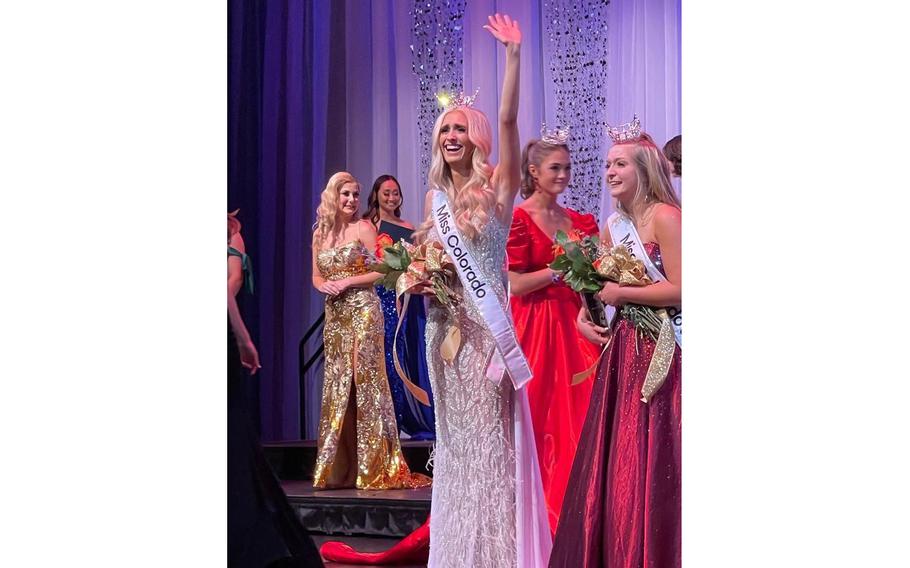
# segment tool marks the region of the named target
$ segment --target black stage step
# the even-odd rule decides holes
[[[424,523],[430,512],[431,488],[387,490],[367,490],[345,489],[316,491],[312,487],[312,476],[316,458],[316,440],[297,440],[262,443],[263,448],[271,466],[279,478],[291,504],[306,529],[311,533],[327,535],[354,535],[399,538],[407,535]],[[402,452],[411,471],[431,475],[426,466],[433,446],[433,441],[401,440]]]
[[[403,538],[424,523],[430,512],[431,488],[386,490],[358,490],[354,489],[314,490],[311,481],[287,480],[282,482],[282,486],[293,508],[307,530],[315,534],[340,535],[362,535]]]

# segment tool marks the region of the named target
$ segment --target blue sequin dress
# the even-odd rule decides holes
[[[410,438],[418,440],[435,440],[435,422],[432,391],[428,375],[425,339],[426,315],[422,296],[412,296],[398,338],[397,346],[399,362],[414,382],[428,393],[432,406],[427,407],[418,402],[403,385],[392,360],[392,347],[399,315],[396,308],[395,293],[378,286],[385,327],[385,355],[387,375],[389,380],[399,431],[407,434]],[[378,232],[388,234],[395,243],[402,239],[410,241],[413,230],[383,220],[379,223]]]

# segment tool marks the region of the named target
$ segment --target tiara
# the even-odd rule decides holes
[[[543,123],[541,127],[541,140],[545,143],[552,145],[565,145],[569,139],[570,133],[570,128],[567,126],[563,128],[558,128],[551,130],[547,129],[546,123]]]
[[[615,143],[627,142],[637,140],[641,135],[641,123],[636,114],[633,114],[633,118],[631,122],[619,125],[618,127],[613,127],[607,124],[607,130],[610,137],[613,141]]]
[[[474,95],[468,96],[463,92],[461,92],[454,96],[443,91],[436,94],[437,101],[443,106],[445,111],[448,111],[458,107],[472,107],[479,91],[479,88],[475,90]]]

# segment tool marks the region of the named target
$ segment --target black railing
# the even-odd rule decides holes
[[[314,322],[307,331],[299,344],[298,353],[299,375],[300,424],[300,435],[301,439],[307,439],[306,426],[307,422],[306,393],[306,373],[322,358],[324,351],[324,345],[322,341],[319,341],[318,347],[313,354],[308,359],[306,355],[306,345],[311,336],[321,329],[324,323],[325,315],[323,312]]]

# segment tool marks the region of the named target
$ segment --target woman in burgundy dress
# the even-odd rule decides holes
[[[605,344],[612,333],[612,340],[598,368],[587,415],[567,488],[550,562],[551,567],[665,568],[681,566],[681,481],[680,346],[675,345],[666,380],[646,403],[642,399],[642,387],[656,343],[636,332],[632,322],[618,314],[609,331],[592,325],[579,311],[579,330],[594,342]],[[654,268],[655,283],[642,287],[623,287],[608,282],[598,296],[608,305],[619,306],[629,303],[658,307],[671,307],[671,314],[679,314],[675,323],[681,328],[681,246],[681,205],[671,187],[669,166],[652,139],[642,132],[637,120],[609,131],[615,143],[607,155],[607,184],[618,209],[606,225],[602,237],[609,242],[637,243]]]
[[[543,140],[532,140],[525,147],[522,158],[521,194],[525,201],[515,208],[507,245],[512,314],[517,336],[534,375],[528,387],[529,404],[551,531],[555,532],[570,471],[591,395],[592,380],[572,386],[572,376],[592,367],[600,350],[577,332],[575,320],[581,304],[579,295],[559,280],[557,273],[547,267],[554,259],[553,238],[558,230],[581,237],[598,233],[597,223],[593,216],[562,207],[557,202],[558,196],[567,188],[570,178],[570,156],[566,144],[567,132],[545,133]]]

